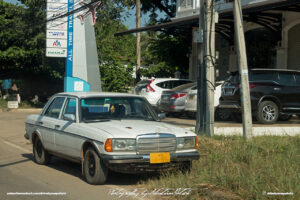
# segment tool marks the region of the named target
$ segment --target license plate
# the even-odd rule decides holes
[[[150,162],[151,164],[160,163],[169,163],[170,161],[170,153],[150,153]]]
[[[194,95],[191,95],[190,98],[190,100],[193,100],[194,99]]]

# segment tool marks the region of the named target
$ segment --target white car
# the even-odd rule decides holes
[[[39,164],[48,164],[51,155],[68,159],[82,164],[82,173],[88,183],[93,184],[103,184],[107,181],[108,169],[119,172],[130,173],[149,172],[153,171],[157,172],[164,169],[168,169],[176,167],[187,170],[191,167],[192,160],[199,159],[198,146],[198,140],[196,134],[187,130],[175,126],[160,122],[160,118],[163,114],[158,115],[144,98],[136,95],[116,93],[60,93],[52,96],[39,115],[29,115],[26,120],[26,131],[25,138],[32,142],[33,146],[33,154],[35,162]]]
[[[214,96],[214,101],[215,115],[216,119],[223,120],[228,120],[230,117],[230,113],[227,111],[223,109],[220,109],[218,108],[219,104],[219,99],[221,96],[221,91],[222,83],[224,82],[217,82],[216,85]],[[189,116],[195,116],[195,115],[197,111],[197,86],[196,86],[190,90],[186,98],[185,111]]]
[[[141,90],[140,95],[145,97],[149,102],[152,106],[156,107],[159,105],[157,105],[161,97],[162,92],[168,90],[172,89],[176,87],[184,84],[193,82],[193,81],[185,79],[171,78],[156,78],[151,80],[150,80],[146,87]]]

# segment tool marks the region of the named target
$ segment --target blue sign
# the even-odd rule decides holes
[[[3,80],[2,83],[2,88],[5,90],[7,90],[11,88],[12,84],[12,83],[11,79],[5,79],[7,80]]]
[[[66,69],[66,77],[72,77],[73,71],[73,22],[74,24],[73,19],[74,18],[73,14],[72,14],[68,16],[67,37],[67,52]],[[74,9],[74,0],[69,0],[68,3],[68,13],[72,12]]]

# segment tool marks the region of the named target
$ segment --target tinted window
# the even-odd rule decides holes
[[[171,81],[164,81],[162,82],[156,84],[156,85],[161,88],[166,89],[171,89],[169,88],[170,86],[169,87],[170,83],[169,82]]]
[[[68,98],[67,101],[63,115],[64,114],[71,114],[75,115],[76,118],[76,99],[72,98]]]
[[[300,74],[296,73],[298,74],[295,74],[296,84],[298,86],[300,86]]]
[[[295,86],[296,84],[296,83],[295,79],[294,74],[290,73],[280,73],[279,76],[279,82],[281,85],[290,86]]]
[[[278,81],[278,73],[276,72],[268,71],[262,72],[258,72],[259,71],[255,72],[251,72],[249,78],[250,81]]]
[[[44,115],[49,117],[58,118],[63,104],[65,99],[65,97],[57,97],[57,99],[56,97],[46,111]]]

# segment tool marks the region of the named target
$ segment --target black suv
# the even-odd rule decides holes
[[[300,71],[281,69],[252,69],[249,73],[249,83],[252,112],[253,115],[260,123],[269,124],[275,123],[280,117],[283,120],[288,120],[292,114],[300,114]],[[222,95],[220,98],[220,103],[219,107],[228,109],[233,112],[233,116],[237,121],[241,121],[241,115],[240,84],[239,73],[232,73],[228,80],[222,85]]]

